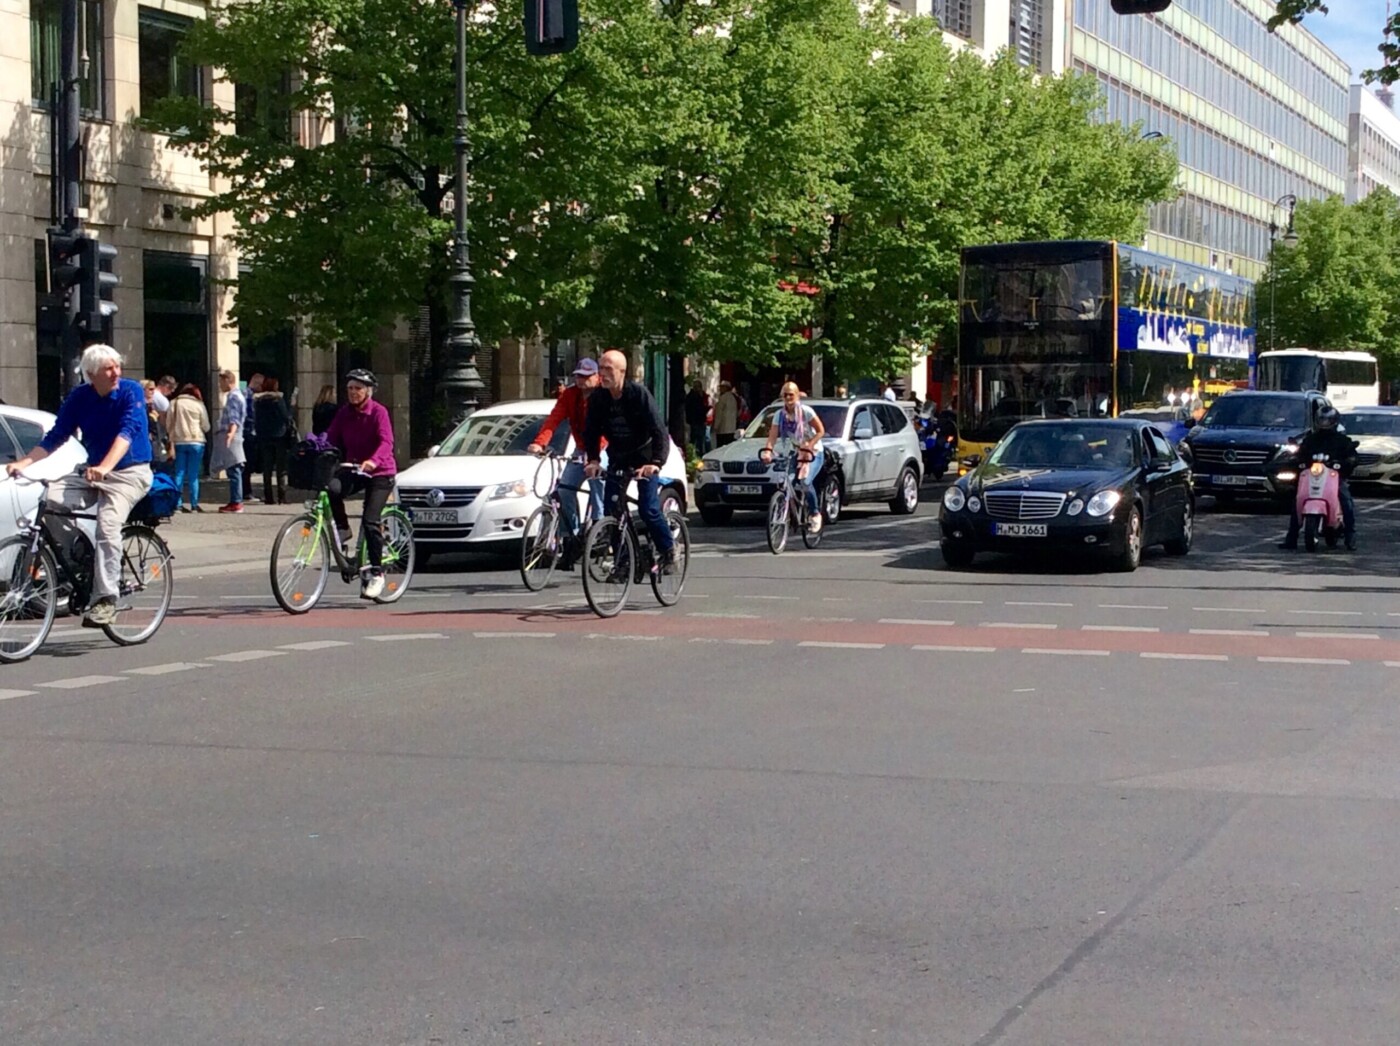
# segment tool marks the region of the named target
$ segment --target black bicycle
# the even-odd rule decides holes
[[[648,577],[657,601],[664,606],[673,606],[679,601],[688,571],[690,552],[688,529],[683,515],[675,510],[664,513],[674,541],[674,554],[670,563],[663,568],[659,563],[646,528],[629,508],[639,503],[625,491],[636,472],[630,469],[613,469],[609,474],[618,481],[621,491],[612,510],[590,526],[586,532],[583,554],[583,586],[588,605],[602,618],[615,617],[625,606],[633,584],[639,584]]]
[[[812,462],[814,455],[809,451],[800,451],[795,447],[787,457],[786,467],[783,471],[783,481],[770,500],[767,533],[769,548],[775,554],[781,554],[787,545],[790,530],[798,529],[807,548],[816,548],[821,540],[823,528],[813,529],[807,508],[806,485],[796,477],[801,463]],[[808,477],[814,483],[816,477]]]
[[[96,513],[62,512],[50,510],[42,496],[32,519],[22,525],[20,533],[0,542],[0,662],[11,663],[27,659],[43,645],[53,625],[60,597],[66,598],[68,611],[77,616],[89,609],[94,577],[94,547],[91,538],[76,521],[97,521]],[[121,531],[121,567],[114,622],[101,626],[107,637],[122,646],[144,643],[158,630],[169,609],[173,594],[172,553],[156,531],[158,518],[138,518],[139,505]],[[44,519],[50,514],[64,523],[57,540]],[[13,481],[42,484],[46,491],[51,482],[16,475]]]
[[[522,532],[520,573],[525,586],[532,591],[540,591],[547,585],[557,565],[570,551],[569,545],[580,540],[574,535],[564,533],[562,524],[561,495],[576,497],[585,490],[578,486],[560,484],[562,474],[570,459],[549,449],[543,455],[534,475],[532,491],[543,502],[529,516]],[[588,498],[588,510],[583,525],[585,529],[596,520],[592,498]]]

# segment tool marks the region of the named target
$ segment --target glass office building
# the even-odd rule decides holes
[[[1119,16],[1107,0],[1071,0],[1067,67],[1095,76],[1105,88],[1108,118],[1172,139],[1182,165],[1179,199],[1152,208],[1147,248],[1249,277],[1259,276],[1270,245],[1270,224],[1285,225],[1288,205],[1278,202],[1290,194],[1302,200],[1345,193],[1348,167],[1349,66],[1305,30],[1287,25],[1271,35],[1264,25],[1274,9],[1260,0],[1178,0],[1157,16]]]

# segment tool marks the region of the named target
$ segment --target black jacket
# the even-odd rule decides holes
[[[1299,460],[1304,467],[1311,463],[1316,454],[1325,454],[1329,464],[1340,464],[1342,478],[1349,478],[1357,463],[1357,444],[1343,433],[1334,429],[1312,431],[1306,434],[1299,444]]]
[[[312,433],[317,434],[325,433],[340,406],[336,401],[315,404],[312,409]]]
[[[279,392],[259,392],[254,397],[255,431],[257,438],[273,442],[287,439],[292,433],[292,422],[290,410],[283,394]]]
[[[593,391],[588,400],[587,420],[583,441],[584,450],[590,463],[600,460],[600,441],[606,438],[610,467],[635,469],[647,464],[664,466],[669,452],[670,440],[658,407],[650,392],[640,383],[629,381],[624,386],[620,397],[615,399],[607,389],[599,388]]]

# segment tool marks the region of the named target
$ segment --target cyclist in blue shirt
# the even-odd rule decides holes
[[[54,426],[28,454],[6,467],[11,476],[54,452],[77,433],[88,455],[86,469],[50,483],[46,500],[55,515],[90,511],[95,503],[97,518],[92,602],[82,624],[99,628],[115,621],[121,562],[121,531],[133,506],[149,491],[152,483],[152,455],[144,391],[139,382],[122,378],[122,357],[110,345],[91,345],[82,353],[81,370],[87,381],[72,391],[61,405]]]

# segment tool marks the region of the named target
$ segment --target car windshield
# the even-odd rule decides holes
[[[1092,425],[1028,425],[1015,427],[993,450],[988,458],[991,464],[1005,467],[1075,469],[1130,468],[1134,463],[1132,432],[1127,427]]]
[[[545,419],[541,414],[478,414],[469,418],[456,428],[439,447],[438,456],[495,456],[524,455]],[[560,422],[550,442],[550,447],[557,453],[565,453],[569,434],[568,419]]]
[[[843,438],[847,406],[838,404],[831,405],[820,405],[813,408],[822,422],[828,437]],[[766,439],[770,428],[776,415],[781,408],[781,404],[771,404],[762,411],[750,424],[743,434],[744,438],[757,438]]]
[[[1400,412],[1392,413],[1348,413],[1342,415],[1342,423],[1348,435],[1355,436],[1400,436]]]
[[[1225,395],[1216,400],[1200,421],[1202,425],[1208,427],[1232,426],[1237,427],[1302,429],[1307,427],[1307,401],[1301,398],[1263,395]]]

